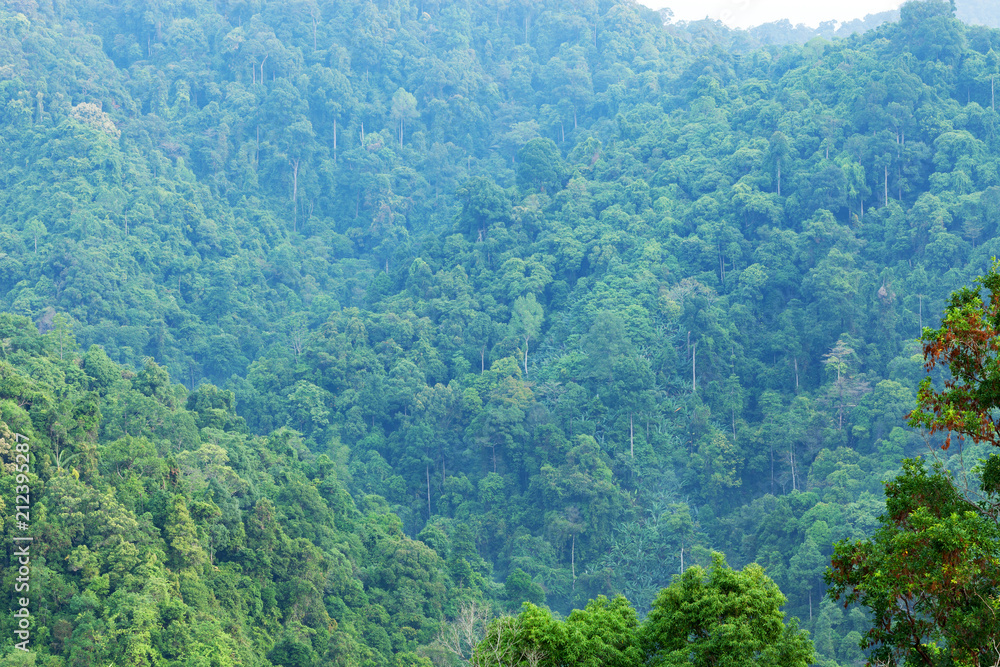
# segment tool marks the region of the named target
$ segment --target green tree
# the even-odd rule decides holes
[[[392,96],[391,105],[391,115],[397,124],[400,149],[403,147],[404,127],[406,122],[418,117],[417,106],[417,101],[414,95],[408,92],[403,88],[399,88]]]
[[[527,142],[517,153],[517,175],[519,183],[522,187],[532,190],[537,189],[544,193],[549,189],[555,190],[563,185],[565,170],[559,150],[551,139],[535,138]]]
[[[929,471],[921,459],[903,461],[903,473],[885,485],[886,510],[879,518],[879,527],[869,540],[837,542],[831,565],[825,576],[831,598],[868,608],[873,621],[860,646],[871,651],[868,664],[913,665],[985,664],[993,658],[1000,635],[995,615],[1000,597],[1000,529],[996,517],[998,477],[995,464],[983,481],[989,496],[983,505],[968,501],[938,463]]]
[[[496,226],[502,227],[510,222],[512,213],[510,201],[505,192],[493,182],[481,177],[477,177],[464,182],[455,194],[463,204],[459,218],[461,230],[469,235],[472,240],[484,241],[490,229]]]
[[[925,364],[929,370],[942,363],[946,364],[952,377],[941,391],[935,391],[929,375],[922,381],[917,397],[917,408],[907,416],[910,426],[925,428],[932,433],[947,431],[948,435],[941,447],[946,450],[950,445],[953,431],[960,438],[968,437],[977,443],[983,442],[1000,447],[1000,418],[995,411],[1000,405],[1000,261],[995,260],[988,273],[974,281],[989,293],[985,303],[979,289],[964,287],[953,293],[943,315],[941,329],[925,328],[922,336]]]
[[[586,667],[626,667],[643,663],[643,658],[638,639],[638,623],[635,611],[621,595],[610,601],[603,596],[588,602],[584,609],[574,610],[565,621],[556,620],[550,611],[525,602],[518,617],[503,617],[491,623],[484,638],[476,648],[472,663],[481,667],[504,665],[523,667],[553,667],[570,664]]]
[[[180,568],[197,568],[208,559],[199,541],[197,528],[191,517],[185,497],[179,494],[174,496],[170,503],[170,510],[165,529],[174,561]]]
[[[813,646],[806,632],[799,630],[796,618],[786,625],[780,607],[787,601],[760,565],[752,564],[738,572],[727,566],[721,553],[713,553],[711,566],[707,571],[698,565],[690,567],[659,594],[641,631],[642,642],[651,665],[691,665],[695,667],[714,665],[733,667],[765,664],[786,667],[804,667],[814,660]]]
[[[524,339],[523,367],[526,379],[528,376],[528,352],[530,340],[537,337],[540,332],[543,319],[543,308],[537,301],[534,294],[530,293],[526,296],[518,297],[511,308],[511,320],[510,325],[516,335]]]

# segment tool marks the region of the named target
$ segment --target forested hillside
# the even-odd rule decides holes
[[[755,561],[779,587],[827,664],[861,665],[866,616],[825,599],[823,579],[836,540],[870,535],[884,506],[882,484],[927,443],[903,424],[924,373],[917,339],[923,326],[936,326],[948,294],[982,272],[1000,251],[997,90],[1000,31],[959,23],[949,2],[926,0],[904,5],[899,20],[847,39],[756,49],[716,24],[671,25],[666,16],[629,1],[243,0],[130,2],[6,0],[0,10],[0,243],[0,413],[10,429],[32,437],[38,594],[36,664],[450,664],[430,643],[468,600],[515,613],[526,600],[564,616],[600,595],[624,594],[642,617],[682,566],[711,566],[713,549],[739,569]],[[0,653],[14,636],[3,619]]]

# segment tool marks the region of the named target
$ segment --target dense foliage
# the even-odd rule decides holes
[[[996,412],[1000,405],[1000,299],[1000,262],[994,259],[990,271],[975,281],[990,294],[985,303],[978,288],[964,287],[952,295],[943,317],[941,329],[926,329],[922,336],[926,366],[930,370],[941,364],[948,366],[949,376],[942,391],[935,391],[930,377],[923,379],[918,394],[918,408],[908,415],[909,424],[921,427],[932,433],[945,431],[949,433],[943,448],[950,447],[953,432],[961,439],[969,438],[973,442],[1000,446]]]
[[[4,315],[0,322],[5,357],[0,362],[0,417],[8,429],[0,443],[5,473],[0,479],[6,510],[14,500],[12,431],[28,437],[33,454],[31,488],[33,648],[41,654],[62,657],[41,664],[227,665],[394,664],[395,656],[432,641],[442,622],[460,602],[482,598],[473,543],[458,536],[429,546],[405,536],[399,521],[379,498],[361,498],[357,505],[337,477],[341,465],[325,455],[312,455],[295,432],[284,428],[264,437],[248,435],[243,420],[233,413],[233,394],[203,383],[194,393],[171,383],[165,371],[150,360],[138,374],[115,364],[97,346],[82,355],[61,350],[58,332],[41,335],[27,318]],[[6,544],[21,533],[6,512],[0,527]],[[3,588],[13,592],[16,569],[4,567]],[[8,642],[16,619],[5,614],[2,628]]]
[[[625,594],[643,616],[674,574],[720,550],[738,568],[757,561],[781,589],[824,660],[857,664],[868,618],[822,598],[822,574],[837,540],[867,538],[878,526],[885,480],[925,444],[899,421],[912,408],[922,370],[916,336],[941,315],[948,293],[981,272],[1000,244],[1000,141],[995,97],[1000,32],[959,22],[950,3],[932,0],[904,5],[899,21],[841,40],[765,48],[706,22],[679,27],[634,2],[243,1],[132,2],[11,0],[0,11],[0,304],[11,314],[0,342],[6,361],[3,420],[37,437],[38,539],[48,544],[40,631],[55,639],[36,644],[47,664],[182,661],[201,644],[240,664],[353,664],[443,658],[426,647],[469,598],[517,611],[525,599],[564,615],[598,597]]]
[[[939,465],[929,473],[923,460],[905,460],[903,473],[886,486],[887,508],[880,520],[881,526],[870,540],[838,543],[828,578],[831,595],[864,606],[872,613],[872,627],[866,634],[862,645],[871,649],[870,664],[919,665],[988,664],[995,659],[1000,632],[995,617],[1000,604],[1000,576],[998,506],[995,487],[978,502],[970,501],[950,477],[942,473]]]
[[[798,630],[795,619],[787,626],[780,608],[786,600],[759,565],[752,564],[740,573],[728,567],[720,553],[713,553],[711,566],[707,572],[698,565],[687,569],[658,594],[648,618],[641,623],[623,596],[610,601],[602,595],[582,609],[575,610],[563,621],[554,618],[551,612],[526,602],[520,615],[503,617],[491,623],[476,649],[472,664],[483,667],[505,666],[550,667],[569,664],[590,667],[628,667],[639,665],[704,667],[714,665],[737,667],[763,664],[778,667],[807,667],[815,656],[806,632]]]
[[[1000,455],[992,453],[972,469],[972,484],[963,466],[961,486],[936,463],[930,474],[921,459],[903,461],[904,472],[886,485],[886,510],[880,518],[880,527],[870,539],[838,542],[827,577],[831,597],[867,607],[873,618],[862,645],[872,649],[869,664],[979,665],[995,659],[1000,632],[995,616],[1000,605],[1000,501]],[[935,390],[930,377],[921,382],[916,409],[909,416],[909,422],[931,433],[947,431],[942,448],[948,450],[954,437],[961,449],[966,438],[976,445],[1000,447],[995,420],[998,403],[997,328],[1000,320],[1000,265],[995,258],[988,272],[975,281],[978,286],[961,288],[951,296],[939,329],[925,328],[922,338],[927,369],[946,364],[949,372],[941,390]]]

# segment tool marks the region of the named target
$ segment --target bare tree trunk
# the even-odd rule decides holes
[[[630,455],[634,460],[634,438],[633,417],[633,413],[630,412]]]
[[[692,394],[696,392],[696,352],[697,342],[691,346],[692,354],[692,380],[693,390]]]
[[[575,571],[575,535],[573,535],[571,545],[571,565],[572,581],[573,581],[572,588],[575,593],[575,582],[576,578]]]
[[[333,129],[333,149],[335,163],[337,160],[337,120],[338,119],[334,118]]]
[[[790,441],[789,447],[790,457],[790,465],[792,477],[793,490],[797,490],[797,485],[795,465],[794,456],[794,441]]]
[[[888,201],[888,192],[887,181],[888,171],[887,164],[884,168],[884,205],[887,205]]]
[[[770,445],[771,470],[771,478],[770,480],[771,484],[771,494],[774,495],[774,452],[773,441]]]
[[[527,335],[525,338],[525,346],[523,362],[524,366],[525,377],[527,380],[528,374],[528,368],[527,364],[528,360],[528,352],[529,338]]]
[[[795,384],[797,390],[799,387],[799,375],[798,370],[797,357],[796,357],[794,358],[793,359],[794,363],[795,379]]]
[[[293,168],[293,195],[292,199],[293,207],[293,230],[297,232],[297,177],[299,166],[299,159],[290,159],[289,161]]]

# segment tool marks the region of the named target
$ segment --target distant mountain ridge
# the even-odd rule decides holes
[[[983,25],[992,28],[1000,28],[1000,4],[993,0],[956,0],[956,17],[969,25]]]
[[[788,18],[769,22],[746,29],[730,29],[720,21],[708,19],[678,22],[676,26],[683,32],[690,31],[719,33],[719,38],[728,31],[730,48],[746,51],[769,46],[802,45],[817,37],[826,39],[845,38],[866,32],[886,23],[897,22],[900,17],[899,8],[865,15],[864,17],[841,23],[833,20],[823,22],[815,28],[802,23],[793,24]],[[1000,4],[995,0],[955,0],[956,18],[967,24],[1000,28]]]

